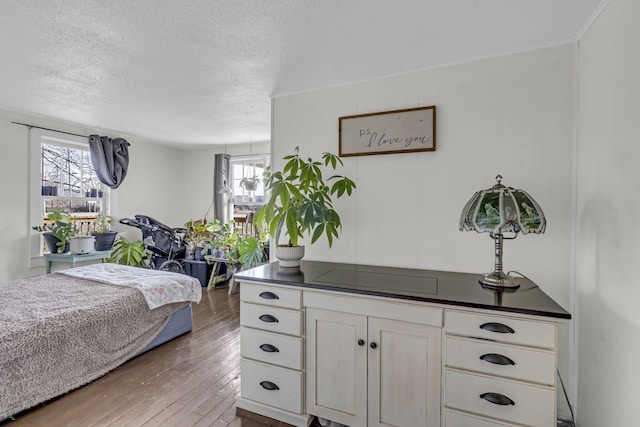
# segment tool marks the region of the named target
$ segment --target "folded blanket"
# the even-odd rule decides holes
[[[200,283],[197,279],[183,274],[121,265],[110,263],[99,263],[58,271],[56,273],[78,278],[81,278],[113,285],[135,288],[143,295],[150,309],[177,302],[200,302],[202,295],[202,291]]]

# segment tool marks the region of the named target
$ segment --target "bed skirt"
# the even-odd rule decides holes
[[[142,354],[177,337],[182,335],[192,330],[192,306],[188,305],[172,314],[168,322],[156,338],[143,349],[139,354]]]

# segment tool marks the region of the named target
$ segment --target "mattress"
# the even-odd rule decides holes
[[[130,359],[191,330],[193,320],[190,302],[177,302],[150,309],[144,296],[134,288],[101,283],[81,278],[52,274],[0,284],[0,393],[0,420],[95,380]]]

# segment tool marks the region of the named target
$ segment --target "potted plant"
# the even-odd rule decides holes
[[[73,254],[84,254],[91,253],[95,252],[95,236],[79,234],[74,235],[69,238],[69,251]]]
[[[206,247],[211,238],[211,233],[212,235],[210,224],[205,224],[203,220],[191,220],[184,224],[186,230],[185,237],[185,243],[187,247],[187,253],[193,253],[193,258],[197,260],[204,260],[202,253],[202,249]]]
[[[255,175],[251,178],[245,177],[241,180],[239,184],[247,191],[256,191],[259,182],[259,178]]]
[[[118,231],[111,231],[111,225],[114,219],[104,211],[101,211],[96,217],[94,230],[90,232],[90,235],[95,237],[95,251],[108,251],[113,247]]]
[[[146,266],[147,255],[143,240],[136,240],[130,241],[121,235],[117,240],[113,246],[113,249],[107,262],[115,263],[123,265],[142,267]]]
[[[212,255],[207,256],[208,260],[224,266],[225,269],[215,268],[216,276],[208,283],[212,286],[231,278],[234,273],[242,269],[246,269],[254,267],[266,261],[267,259],[264,248],[264,239],[259,239],[253,236],[245,237],[241,235],[229,224],[225,224],[220,231],[216,234],[211,246],[213,249]]]
[[[78,234],[77,228],[69,211],[62,209],[51,209],[47,215],[48,222],[40,226],[34,226],[33,229],[43,233],[46,245],[51,253],[65,253],[69,251],[69,242],[70,238]]]
[[[350,196],[356,185],[350,178],[339,175],[333,175],[325,179],[323,175],[323,169],[335,170],[338,165],[344,165],[338,156],[326,152],[322,154],[322,162],[309,158],[305,160],[299,156],[299,147],[296,147],[294,154],[283,157],[286,161],[283,170],[269,174],[265,184],[271,196],[253,218],[257,224],[265,223],[276,244],[276,255],[282,267],[297,267],[304,254],[304,246],[298,246],[299,241],[306,232],[311,238],[311,244],[315,243],[323,234],[326,238],[330,248],[333,243],[333,238],[338,238],[341,231],[341,222],[339,214],[333,208],[333,197],[339,198],[345,195]],[[279,243],[283,230],[288,236],[288,242],[284,244]]]

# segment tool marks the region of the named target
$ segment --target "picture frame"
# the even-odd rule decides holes
[[[434,151],[436,150],[436,106],[414,108],[357,115],[339,117],[339,157],[387,154]]]

